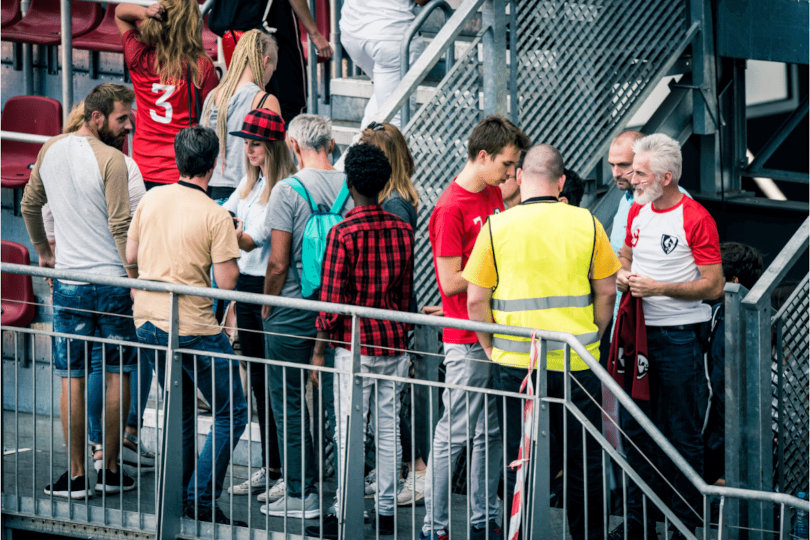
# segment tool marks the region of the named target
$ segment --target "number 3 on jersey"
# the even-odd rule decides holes
[[[167,85],[154,83],[152,86],[152,93],[162,93],[162,95],[156,100],[155,105],[163,109],[164,113],[163,115],[158,114],[155,110],[150,109],[150,115],[153,120],[158,123],[167,124],[171,123],[173,111],[172,105],[168,101],[171,97],[175,89],[175,85]]]

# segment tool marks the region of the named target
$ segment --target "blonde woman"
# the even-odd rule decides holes
[[[265,109],[254,109],[245,116],[241,131],[230,132],[231,137],[244,139],[245,175],[224,206],[235,215],[238,221],[237,234],[241,255],[238,263],[240,272],[235,290],[263,294],[264,278],[270,254],[270,230],[266,216],[271,191],[278,182],[297,172],[285,139],[284,123],[280,115]],[[286,492],[281,477],[281,464],[277,441],[276,427],[268,396],[266,365],[249,362],[247,368],[251,388],[256,399],[262,449],[262,468],[252,474],[245,482],[230,487],[228,491],[236,495],[248,495],[266,490],[270,500],[276,500]],[[265,358],[264,338],[260,305],[237,302],[235,310],[242,354],[248,357]]]
[[[418,193],[413,185],[411,178],[414,172],[414,162],[406,140],[397,127],[389,123],[383,123],[371,122],[361,134],[358,144],[371,144],[381,149],[386,156],[392,168],[391,178],[379,196],[379,201],[385,211],[395,214],[410,224],[415,233],[417,226],[417,215],[416,211],[419,203]]]
[[[133,157],[140,167],[147,189],[164,184],[177,182],[179,174],[176,168],[173,145],[176,134],[182,129],[198,123],[201,105],[210,91],[217,85],[218,79],[212,62],[203,49],[201,34],[201,17],[197,0],[162,0],[147,7],[126,3],[117,5],[115,21],[123,42],[125,62],[129,70],[136,96],[138,125],[133,142]]]
[[[254,109],[265,108],[281,114],[278,98],[261,90],[274,74],[278,61],[278,48],[273,37],[259,30],[252,30],[245,33],[238,42],[234,51],[229,70],[218,86],[207,96],[203,109],[201,123],[215,130],[220,142],[220,152],[208,188],[208,194],[213,199],[219,201],[229,197],[245,174],[242,139],[227,134],[239,130],[248,112]]]

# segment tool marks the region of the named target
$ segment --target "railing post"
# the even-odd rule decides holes
[[[162,440],[160,458],[158,503],[156,507],[157,540],[174,539],[180,532],[182,508],[182,490],[186,488],[181,482],[183,468],[182,453],[177,450],[182,448],[182,354],[175,352],[179,347],[179,335],[178,296],[174,293],[169,293],[170,308],[168,340],[167,345],[164,387],[165,395],[164,402]],[[161,351],[155,351],[156,356]],[[156,363],[161,361],[156,357]],[[155,426],[159,429],[159,423]]]
[[[62,71],[62,92],[63,124],[67,124],[67,119],[73,104],[72,51],[72,33],[71,4],[70,0],[60,0],[61,25]]]
[[[725,466],[724,477],[728,486],[741,487],[743,483],[740,450],[743,444],[743,420],[742,413],[745,402],[745,378],[744,374],[745,356],[745,336],[741,302],[748,290],[742,285],[728,282],[725,286],[725,335],[721,337],[725,338]],[[725,532],[728,538],[737,538],[740,522],[740,511],[739,500],[729,497],[725,502],[726,509],[724,518]]]
[[[351,404],[347,433],[348,437],[344,459],[345,463],[343,479],[344,485],[337,488],[344,494],[340,501],[342,508],[337,510],[344,516],[343,528],[343,538],[362,538],[364,527],[364,494],[363,485],[364,447],[362,378],[358,376],[361,370],[360,347],[360,334],[359,319],[357,315],[352,315],[352,365],[350,374]]]
[[[485,0],[483,7],[483,25],[488,28],[482,40],[483,46],[483,77],[484,99],[484,113],[505,115],[507,110],[507,74],[506,63],[505,0]]]
[[[770,294],[762,296],[762,301],[755,305],[743,304],[745,358],[743,371],[745,379],[746,399],[742,404],[744,413],[742,447],[746,452],[743,463],[744,479],[743,487],[756,490],[771,491],[773,474],[772,451],[771,405],[771,315]],[[748,526],[754,528],[750,533],[749,538],[764,538],[757,530],[772,530],[773,517],[767,505],[753,500],[748,506]]]
[[[414,366],[416,380],[438,381],[438,374],[441,358],[435,354],[440,350],[439,345],[438,333],[436,327],[424,326],[420,325],[415,327],[414,336],[415,351],[422,351],[426,353]],[[425,449],[429,452],[432,447],[432,438],[435,427],[439,419],[439,391],[437,387],[422,385],[415,385],[414,392],[414,403],[433,404],[429,408],[427,421],[417,422],[423,429],[417,430],[417,426],[411,426],[415,429],[414,436],[418,448]]]
[[[533,430],[533,439],[535,443],[535,449],[532,462],[531,474],[532,480],[530,486],[524,485],[527,498],[531,493],[531,521],[523,521],[529,524],[529,530],[523,530],[523,538],[529,537],[529,531],[551,531],[551,519],[549,503],[550,491],[550,476],[549,472],[550,448],[550,428],[549,403],[544,399],[548,397],[547,368],[547,348],[548,342],[544,339],[540,339],[539,346],[539,365],[535,366],[536,372],[535,396],[531,399],[535,399]],[[504,519],[508,523],[509,515]]]

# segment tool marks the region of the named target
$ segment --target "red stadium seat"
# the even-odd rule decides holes
[[[207,14],[203,19],[202,35],[203,47],[206,52],[215,63],[218,57],[217,42],[217,35],[210,30],[207,23],[208,17]]]
[[[62,107],[60,102],[51,98],[40,96],[15,96],[7,101],[0,117],[0,128],[4,131],[9,131],[52,136],[62,132]],[[35,162],[42,144],[2,140],[0,144],[0,152],[2,159],[0,166],[0,187],[18,190],[25,186],[30,176],[30,168]],[[15,192],[15,213],[17,210],[17,197]]]
[[[103,19],[99,25],[89,32],[77,38],[72,41],[73,48],[87,50],[104,52],[123,53],[123,46],[121,38],[115,22],[115,4],[109,4]]]
[[[3,272],[0,276],[0,290],[2,294],[0,301],[0,322],[3,326],[24,327],[28,326],[34,318],[35,310],[33,289],[31,276]],[[1,262],[30,265],[30,257],[26,247],[15,242],[2,240],[0,258]]]
[[[2,31],[2,40],[43,45],[58,45],[61,40],[61,30],[59,0],[31,0],[28,11],[24,17],[17,22]],[[72,37],[74,38],[84,34],[96,27],[102,20],[102,9],[99,3],[75,1],[71,3]]]
[[[20,0],[3,0],[0,12],[0,28],[4,28],[19,21],[21,17]]]

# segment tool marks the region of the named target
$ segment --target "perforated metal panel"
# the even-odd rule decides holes
[[[657,83],[660,72],[685,35],[687,10],[684,0],[651,0],[630,2],[622,0],[591,0],[587,1],[521,1],[516,4],[519,124],[533,141],[551,144],[560,150],[567,167],[584,174],[589,173],[602,156],[596,153],[613,131],[627,121],[627,114],[648,86]]]
[[[535,143],[549,143],[560,149],[568,166],[582,173],[591,171],[601,157],[598,151],[617,128],[623,126],[645,90],[657,81],[667,61],[674,55],[685,36],[687,10],[685,0],[619,0],[561,1],[515,0],[509,8],[515,10],[517,43],[511,59],[518,67],[516,80],[519,124]],[[478,56],[479,38],[439,85],[432,101],[423,106],[405,130],[416,164],[415,182],[421,194],[415,274],[415,284],[420,305],[439,302],[427,229],[430,214],[437,198],[463,166],[466,159],[465,141],[470,131],[482,117],[483,77]],[[508,76],[509,70],[505,68],[492,76]]]
[[[475,39],[467,51],[456,63],[437,89],[434,98],[422,107],[412,119],[405,132],[415,161],[415,172],[414,179],[420,194],[415,253],[415,285],[419,305],[440,304],[440,299],[436,281],[428,232],[428,225],[431,213],[439,197],[466,162],[466,136],[481,119],[480,96],[483,85],[478,56],[480,37]]]
[[[779,485],[780,491],[794,495],[800,491],[807,491],[808,481],[808,447],[810,440],[808,435],[810,398],[808,382],[808,358],[810,354],[808,347],[808,326],[810,322],[808,315],[809,288],[807,275],[774,318],[773,324],[781,334],[781,348],[773,365],[773,402],[774,436],[778,443],[777,460],[774,467],[775,483]]]

